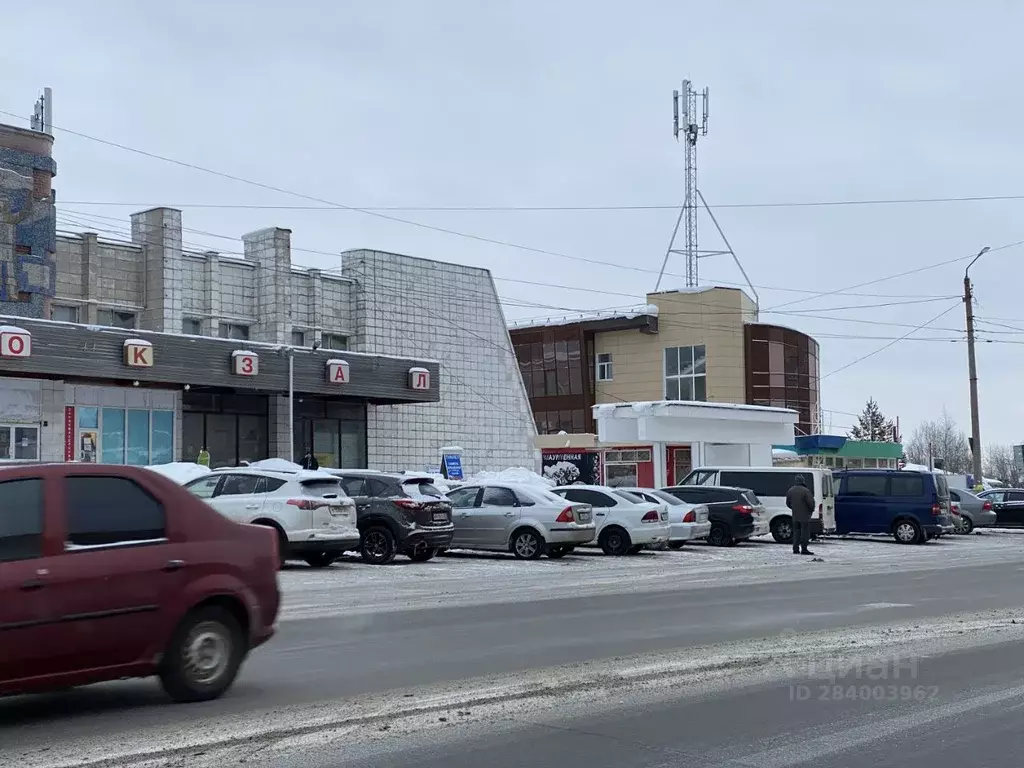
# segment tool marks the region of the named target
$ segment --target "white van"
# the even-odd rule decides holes
[[[793,486],[797,475],[802,475],[808,488],[813,491],[816,507],[812,517],[811,534],[831,533],[835,532],[835,495],[831,470],[820,468],[769,467],[702,467],[693,470],[680,485],[730,486],[750,489],[756,494],[765,507],[772,535],[777,542],[790,542],[792,538],[792,521],[791,512],[786,505],[786,493]]]

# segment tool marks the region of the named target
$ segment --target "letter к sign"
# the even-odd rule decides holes
[[[125,341],[123,346],[124,352],[124,363],[129,367],[152,367],[154,363],[153,345],[150,342],[138,339],[130,339]]]

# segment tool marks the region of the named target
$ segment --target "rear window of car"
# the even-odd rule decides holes
[[[425,498],[443,498],[444,494],[430,481],[416,480],[402,481],[402,488],[409,497],[414,499]]]
[[[938,497],[944,499],[949,497],[950,490],[949,489],[946,477],[941,475],[933,475],[936,485],[936,489]]]
[[[652,490],[648,492],[655,498],[668,504],[673,506],[684,505],[683,501],[670,493],[658,490]]]
[[[752,506],[757,506],[761,504],[759,497],[753,491],[749,490],[745,490],[741,495],[746,502]]]
[[[616,496],[632,504],[642,504],[646,503],[643,497],[631,492],[616,489],[611,492]]]
[[[304,495],[308,496],[324,498],[331,496],[335,496],[342,497],[346,496],[340,480],[323,479],[319,479],[301,480],[300,484]]]

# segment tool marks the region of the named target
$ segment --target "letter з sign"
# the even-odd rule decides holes
[[[234,374],[249,377],[257,376],[259,368],[258,359],[258,355],[253,352],[245,350],[237,350],[232,353],[232,369]]]
[[[31,332],[15,326],[5,325],[0,325],[0,357],[19,357],[26,358],[31,356]]]
[[[347,384],[350,380],[350,372],[349,365],[345,360],[337,359],[332,359],[327,361],[326,365],[327,369],[327,382],[333,384]]]
[[[153,347],[151,342],[141,339],[128,339],[123,342],[124,358],[124,362],[127,367],[152,367],[154,362]]]
[[[427,369],[415,367],[409,370],[409,388],[414,390],[425,391],[430,389],[430,373]]]

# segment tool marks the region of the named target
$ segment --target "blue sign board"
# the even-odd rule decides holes
[[[443,462],[444,474],[447,479],[454,480],[463,480],[463,472],[460,454],[443,454]]]

